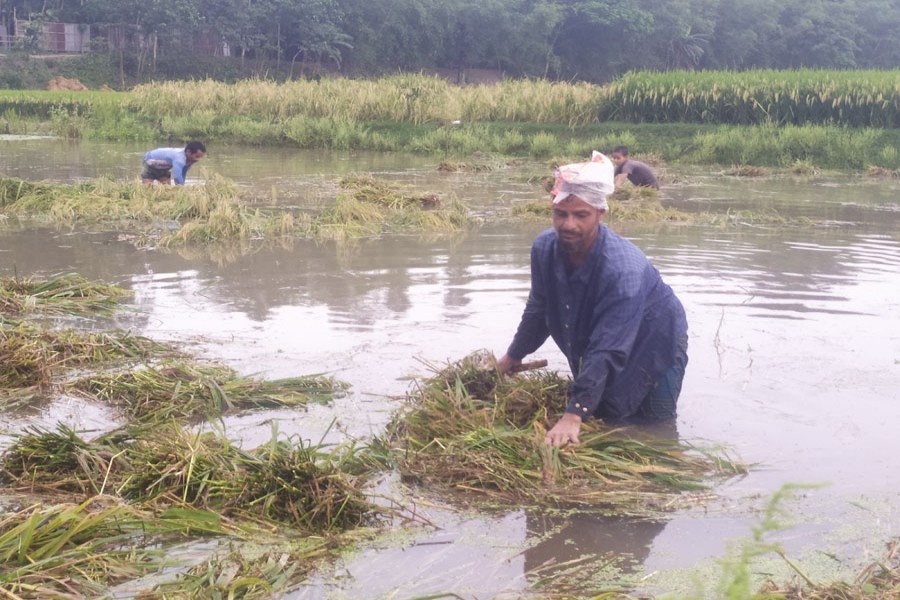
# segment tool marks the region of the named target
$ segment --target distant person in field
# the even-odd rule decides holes
[[[646,164],[640,161],[629,159],[627,146],[618,146],[612,151],[611,158],[615,166],[615,187],[620,187],[627,180],[636,186],[651,187],[655,189],[659,189],[659,184],[651,168]]]
[[[201,141],[189,141],[185,148],[156,148],[145,153],[143,161],[143,171],[141,175],[143,183],[149,185],[155,182],[167,185],[171,184],[174,177],[175,185],[184,185],[186,174],[190,167],[206,155],[206,147]]]

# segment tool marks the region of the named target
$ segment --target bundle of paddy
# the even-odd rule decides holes
[[[356,200],[395,209],[415,207],[426,209],[440,208],[440,200],[435,194],[411,194],[402,192],[399,187],[369,175],[344,177],[338,184],[341,188],[349,191]]]
[[[157,357],[179,355],[174,348],[143,337],[120,331],[90,333],[71,329],[61,330],[47,330],[22,322],[0,324],[0,389],[18,388],[49,385],[53,375],[62,369],[89,365],[108,364],[115,361],[146,359],[153,355]]]
[[[498,165],[476,162],[470,163],[442,160],[436,169],[441,172],[454,173],[460,173],[464,172],[469,173],[492,172],[498,168]]]
[[[735,165],[726,173],[729,175],[739,177],[764,177],[769,174],[768,170],[762,167],[751,165]]]
[[[30,278],[0,277],[0,314],[14,315],[29,311],[39,311],[44,314],[88,314],[94,312],[109,312],[117,307],[120,299],[131,293],[123,288],[101,282],[93,282],[75,273],[53,275],[46,279]]]
[[[327,376],[313,375],[268,381],[238,376],[232,369],[222,366],[198,364],[182,361],[110,373],[104,373],[80,379],[67,384],[67,389],[123,409],[132,417],[150,417],[157,419],[166,416],[185,417],[218,415],[233,409],[278,407],[287,406],[302,407],[311,402],[327,402],[343,393],[347,386]]]
[[[446,232],[459,231],[472,223],[473,219],[468,209],[461,201],[454,200],[444,207],[436,194],[410,194],[402,192],[396,187],[370,176],[357,176],[343,179],[339,185],[350,192],[339,196],[334,205],[321,212],[316,219],[312,233],[316,237],[334,239],[378,235],[387,232]]]
[[[893,170],[875,165],[871,165],[866,172],[866,176],[874,178],[885,178],[900,177],[900,170]]]
[[[507,378],[470,356],[446,368],[421,383],[409,397],[409,407],[390,424],[385,440],[395,451],[395,460],[404,477],[439,490],[465,492],[489,503],[584,504],[613,507],[619,512],[640,512],[669,503],[680,491],[702,489],[705,476],[735,472],[737,465],[670,440],[639,441],[628,436],[624,429],[612,429],[597,421],[584,423],[579,445],[556,449],[542,443],[548,427],[557,421],[566,403],[567,381],[554,372],[542,370]]]
[[[175,527],[160,527],[130,507],[120,505],[104,506],[92,501],[78,505],[62,504],[49,506],[35,505],[5,512],[0,517],[0,591],[8,598],[80,598],[104,596],[110,585],[134,579],[165,566],[165,557],[158,549],[134,547],[146,536],[158,532],[179,533]]]
[[[90,441],[85,440],[74,430],[60,423],[54,431],[46,431],[37,427],[26,428],[0,456],[0,478],[7,486],[31,492],[52,493],[76,493],[89,496],[106,493],[111,476],[113,482],[120,471],[129,466],[122,450],[132,441],[133,434],[117,430]]]
[[[358,526],[375,516],[375,510],[360,490],[362,478],[345,472],[342,461],[353,449],[339,449],[329,452],[318,446],[273,439],[269,444],[251,451],[244,451],[217,432],[193,432],[175,423],[132,425],[99,436],[90,442],[62,424],[54,431],[29,430],[19,436],[0,458],[0,473],[8,489],[48,494],[58,492],[117,495],[130,502],[158,508],[187,505],[193,508],[292,524],[306,531],[339,531]]]

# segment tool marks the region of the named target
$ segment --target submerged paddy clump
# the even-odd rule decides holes
[[[446,233],[459,231],[473,224],[474,220],[467,206],[456,198],[445,204],[437,195],[431,193],[417,194],[407,192],[400,187],[370,176],[363,175],[343,178],[338,185],[345,191],[339,195],[335,203],[321,212],[311,223],[310,235],[322,239],[340,239],[380,235],[384,233],[421,232]]]
[[[12,490],[47,493],[105,494],[131,503],[159,509],[170,506],[188,506],[233,516],[286,523],[308,532],[341,531],[359,526],[373,518],[377,512],[361,491],[363,476],[351,475],[343,467],[343,457],[354,453],[352,449],[327,451],[322,447],[297,441],[273,439],[269,444],[251,451],[243,450],[217,432],[194,432],[174,423],[123,427],[88,441],[61,424],[53,432],[33,428],[20,435],[0,457],[0,477]]]
[[[157,365],[148,365],[124,371],[100,373],[78,379],[65,384],[65,390],[123,409],[130,417],[159,419],[168,416],[183,418],[219,415],[230,410],[287,406],[302,407],[311,402],[326,402],[344,393],[345,385],[325,375],[303,376],[270,381],[241,377],[228,367],[183,361],[175,361]]]
[[[619,223],[623,222],[636,223],[678,222],[692,223],[697,221],[697,215],[685,212],[673,207],[664,207],[660,201],[658,191],[652,188],[632,186],[626,186],[616,190],[609,198],[609,209],[605,218],[607,223]],[[515,205],[511,210],[511,216],[518,219],[529,218],[537,218],[545,220],[549,223],[552,215],[552,203],[548,200],[526,202]]]
[[[507,379],[470,357],[449,366],[423,382],[410,395],[408,408],[390,424],[386,437],[400,471],[408,479],[437,492],[460,492],[490,504],[586,505],[605,506],[621,514],[638,514],[661,508],[674,501],[681,491],[704,489],[704,478],[739,473],[743,468],[726,459],[701,452],[688,445],[661,439],[641,441],[628,436],[624,429],[614,429],[594,420],[583,425],[580,445],[557,449],[542,443],[547,429],[559,418],[566,402],[567,380],[550,371],[535,371]]]
[[[36,312],[46,315],[75,314],[86,314],[111,311],[120,306],[121,299],[130,295],[130,291],[114,285],[90,280],[76,273],[65,273],[43,278],[30,277],[24,278],[0,276],[0,315],[8,317],[17,316],[30,312]]]
[[[42,219],[69,224],[80,223],[130,228],[138,231],[127,235],[139,246],[181,247],[194,244],[216,244],[292,238],[339,239],[399,232],[453,232],[462,230],[475,222],[467,206],[456,198],[444,202],[434,193],[411,193],[370,176],[346,178],[340,184],[341,190],[333,205],[315,215],[284,210],[254,208],[241,198],[235,186],[216,177],[199,186],[148,186],[104,180],[77,186],[56,185],[34,186],[0,177],[0,190],[5,186],[23,191],[10,194],[11,201],[2,208],[2,214]]]
[[[45,387],[51,384],[54,376],[63,374],[65,370],[74,368],[148,359],[152,356],[159,357],[176,356],[180,353],[173,347],[123,331],[101,332],[83,332],[72,329],[50,330],[20,322],[0,324],[0,389],[10,389],[36,386]]]

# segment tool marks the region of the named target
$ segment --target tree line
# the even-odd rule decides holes
[[[509,76],[606,82],[629,70],[686,70],[773,68],[882,69],[900,67],[900,3],[895,0],[76,0],[0,0],[0,18],[8,30],[13,18],[99,25],[127,25],[156,40],[153,52],[190,63],[198,37],[212,34],[232,56],[289,64],[314,65],[343,72],[372,74],[440,68],[460,71],[476,68],[495,69]]]

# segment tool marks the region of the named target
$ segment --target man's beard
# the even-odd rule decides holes
[[[571,255],[577,254],[581,248],[581,240],[565,241],[559,239],[558,241],[560,249],[564,254]]]

